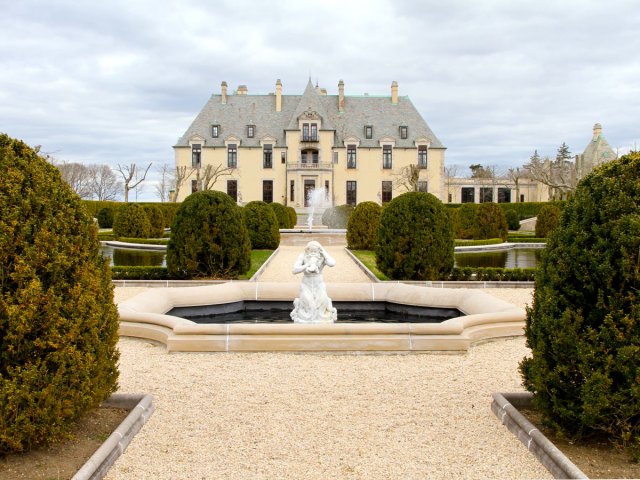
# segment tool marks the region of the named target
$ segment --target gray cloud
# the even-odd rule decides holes
[[[563,141],[580,154],[589,140],[593,123],[600,122],[611,145],[625,151],[640,142],[640,71],[638,26],[640,14],[631,1],[510,2],[506,0],[448,2],[397,0],[298,2],[292,1],[259,2],[254,0],[211,2],[151,0],[79,3],[65,0],[45,3],[27,0],[5,4],[0,22],[0,130],[54,153],[61,160],[95,163],[172,163],[172,145],[184,131],[211,94],[218,92],[223,79],[233,88],[246,83],[251,93],[265,94],[274,91],[275,79],[282,79],[285,94],[301,94],[309,75],[334,94],[339,79],[344,79],[347,93],[388,95],[392,79],[399,82],[401,95],[408,95],[447,148],[446,163],[467,166],[474,163],[507,167],[522,165],[536,148],[542,155],[553,155]],[[147,187],[147,197],[153,198],[152,187]]]

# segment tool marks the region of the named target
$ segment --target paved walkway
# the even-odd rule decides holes
[[[370,280],[346,252],[344,246],[326,246],[325,249],[336,261],[336,267],[325,267],[323,271],[323,277],[326,283],[335,282],[349,283],[366,282],[370,282]],[[304,246],[280,246],[279,251],[267,266],[258,280],[261,282],[300,282],[300,275],[292,274],[292,268],[297,258],[304,250]]]

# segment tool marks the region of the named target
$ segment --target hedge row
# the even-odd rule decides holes
[[[511,243],[545,243],[547,242],[547,238],[541,238],[530,236],[526,237],[522,236],[523,237],[508,237],[507,241]]]
[[[455,240],[455,247],[464,246],[479,246],[492,245],[504,243],[501,238],[491,238],[493,239],[477,240]]]
[[[446,279],[450,281],[534,281],[535,277],[536,268],[517,268],[513,269],[489,267],[455,267]]]
[[[168,269],[165,267],[149,266],[111,266],[113,280],[170,280],[171,278],[168,273]]]
[[[497,204],[506,212],[511,209],[516,212],[521,220],[528,218],[536,217],[541,208],[546,205],[554,205],[562,210],[567,202],[565,201],[553,201],[549,202],[533,202],[511,203],[501,203]],[[467,204],[452,203],[444,204],[446,208],[456,209]]]

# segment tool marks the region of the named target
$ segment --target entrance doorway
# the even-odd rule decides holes
[[[310,193],[314,188],[315,190],[315,180],[311,179],[305,179],[304,182],[304,205],[305,207],[309,207],[309,197]]]

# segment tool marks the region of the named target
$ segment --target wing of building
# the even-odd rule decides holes
[[[199,189],[213,189],[226,192],[242,204],[255,200],[287,204],[304,214],[309,190],[324,188],[330,205],[355,204],[365,201],[383,203],[408,190],[401,185],[408,172],[418,173],[417,187],[442,199],[444,186],[443,173],[445,148],[435,135],[407,96],[398,96],[398,84],[393,81],[389,96],[346,95],[343,80],[338,83],[338,95],[330,95],[309,80],[304,93],[297,95],[284,95],[282,83],[278,79],[275,94],[250,95],[246,86],[241,86],[233,93],[228,92],[227,82],[222,82],[220,94],[213,95],[174,147],[178,175],[184,177],[176,189],[177,202]]]

